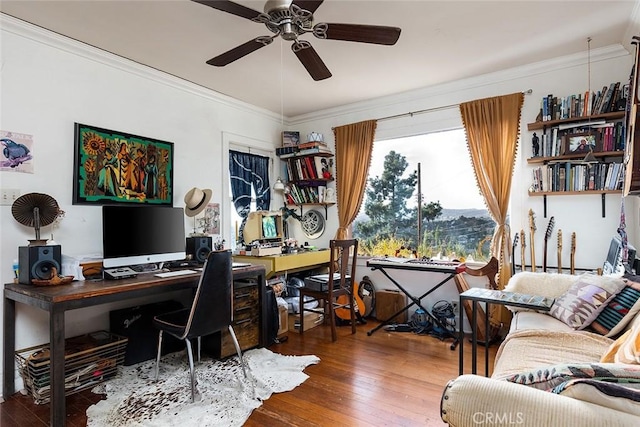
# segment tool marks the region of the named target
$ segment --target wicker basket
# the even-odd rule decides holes
[[[117,367],[123,363],[128,339],[124,337],[105,331],[98,331],[93,333],[66,339],[65,344],[65,395],[70,395],[91,387],[112,377],[117,373]],[[25,388],[37,404],[47,403],[50,399],[50,355],[49,344],[45,344],[16,351],[16,357],[23,380]]]

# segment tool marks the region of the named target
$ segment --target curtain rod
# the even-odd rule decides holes
[[[425,109],[412,112],[403,113],[395,115],[378,118],[377,121],[383,121],[403,117],[412,117],[415,115],[420,114],[453,108],[457,107],[461,104],[453,104]],[[521,92],[527,95],[532,93],[532,89],[528,89],[528,90]]]

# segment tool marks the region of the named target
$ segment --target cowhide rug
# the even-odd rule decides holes
[[[315,356],[291,356],[281,355],[262,348],[246,351],[243,356],[247,369],[247,378],[244,377],[237,356],[221,361],[203,357],[201,362],[196,364],[198,394],[195,402],[191,403],[190,381],[187,355],[185,351],[166,355],[161,360],[158,382],[154,381],[155,371],[155,359],[135,365],[120,367],[117,376],[93,389],[94,393],[107,394],[107,398],[87,408],[88,426],[92,427],[151,426],[155,427],[174,426],[241,426],[255,409],[274,393],[289,391],[303,383],[308,377],[303,371],[308,365],[318,363],[320,359]]]

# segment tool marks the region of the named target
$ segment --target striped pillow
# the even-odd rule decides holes
[[[612,299],[594,321],[590,325],[593,330],[607,337],[613,337],[619,334],[629,322],[640,310],[640,277],[636,276],[626,276],[625,279],[626,284],[625,288]]]

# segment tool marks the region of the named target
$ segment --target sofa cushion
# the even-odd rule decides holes
[[[640,324],[635,324],[634,327],[626,332],[613,343],[611,345],[603,355],[600,362],[635,364],[640,364]]]
[[[595,331],[609,337],[613,337],[617,336],[640,310],[640,277],[636,276],[625,276],[626,285],[606,306],[590,326]]]
[[[510,327],[510,333],[522,330],[531,329],[541,329],[549,331],[562,331],[569,332],[574,330],[563,322],[551,316],[547,313],[543,313],[532,311],[518,311],[513,316]]]
[[[610,276],[600,276],[593,274],[583,274],[579,278],[564,294],[557,299],[551,308],[550,314],[575,329],[580,330],[589,326],[606,306],[610,300],[614,298],[624,287],[625,283],[621,278]]]
[[[558,394],[631,414],[640,416],[640,380],[630,379],[616,379],[608,381],[589,379],[574,379],[565,382],[554,388],[551,392]]]
[[[541,390],[550,391],[561,384],[570,380],[579,378],[586,379],[586,378],[610,381],[616,381],[617,379],[634,380],[640,381],[640,366],[615,363],[564,363],[566,364],[549,365],[522,372],[518,374],[505,378],[507,381],[532,387]]]
[[[598,363],[601,357],[613,341],[598,334],[586,331],[551,331],[528,329],[508,334],[496,354],[492,378],[500,379],[542,366],[555,365],[571,361],[575,363]]]
[[[525,294],[547,296],[545,297],[556,298],[562,295],[578,280],[579,276],[567,274],[563,274],[540,272],[529,272],[525,271],[517,273],[510,278],[504,290],[505,291]],[[510,310],[517,311],[528,310],[522,308],[510,307]]]

